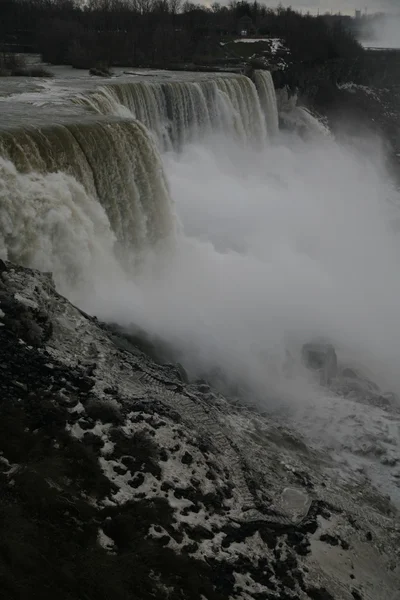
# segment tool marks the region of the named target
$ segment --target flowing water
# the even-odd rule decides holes
[[[359,368],[383,387],[400,393],[398,378],[400,323],[399,241],[393,225],[398,217],[399,198],[384,169],[379,147],[368,139],[337,142],[323,123],[283,94],[276,98],[270,73],[257,72],[254,83],[244,76],[163,73],[124,75],[100,82],[63,76],[49,83],[5,82],[0,91],[0,257],[53,272],[59,290],[87,310],[127,326],[132,323],[167,343],[192,376],[213,375],[268,408],[289,407],[286,418],[314,439],[335,449],[356,439],[353,456],[372,435],[390,437],[387,453],[397,452],[398,424],[370,414],[359,404],[322,389],[305,370],[299,358],[301,345],[319,337],[334,343],[341,363]],[[385,479],[385,487],[395,494],[390,474]]]

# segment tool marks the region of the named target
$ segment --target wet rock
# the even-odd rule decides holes
[[[319,372],[321,384],[330,384],[333,379],[337,376],[338,368],[337,356],[333,346],[329,344],[316,342],[303,345],[302,350],[302,356],[304,363],[308,368]]]
[[[339,539],[335,536],[334,536],[327,534],[322,534],[319,539],[324,542],[328,543],[330,545],[334,546],[338,546],[339,544]]]
[[[342,376],[348,378],[352,379],[356,379],[358,376],[355,370],[354,370],[350,368],[344,368],[342,371]]]
[[[323,587],[318,588],[314,587],[307,589],[307,593],[309,597],[313,600],[335,600],[334,596],[333,596]]]
[[[192,455],[188,452],[186,451],[182,457],[181,460],[183,464],[187,465],[191,465],[193,461],[193,459]]]
[[[312,541],[320,538],[321,517],[331,517],[329,534],[356,564],[355,544],[373,526],[374,544],[363,544],[367,560],[380,561],[374,550],[375,543],[382,553],[379,582],[372,580],[373,594],[386,582],[386,555],[394,556],[399,541],[384,531],[389,517],[380,525],[381,507],[374,497],[373,511],[365,503],[366,493],[352,492],[329,479],[329,457],[323,457],[289,431],[284,435],[270,414],[228,400],[204,381],[187,386],[176,365],[160,364],[115,330],[82,313],[57,294],[42,274],[13,266],[5,272],[7,284],[0,292],[5,326],[0,328],[0,540],[0,565],[7,597],[32,598],[32,580],[38,597],[64,597],[66,588],[69,600],[119,598],[166,600],[166,595],[189,600],[223,600],[245,596],[250,600],[308,598],[316,600],[332,600],[330,571],[312,550]],[[339,584],[348,597],[356,590],[346,568]],[[399,587],[395,572],[391,572],[386,597],[394,598]],[[310,366],[334,376],[325,350],[325,362]],[[113,338],[123,339],[130,350],[118,348]],[[37,344],[21,343],[31,332]],[[323,553],[336,551],[327,544]],[[340,537],[346,531],[346,542]]]

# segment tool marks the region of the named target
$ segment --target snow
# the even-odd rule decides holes
[[[278,38],[249,38],[243,37],[227,42],[220,42],[220,46],[224,46],[230,43],[263,43],[267,44],[269,46],[268,51],[269,54],[275,54],[279,50],[285,50],[282,40]]]
[[[72,414],[76,413],[77,414],[81,414],[85,412],[85,410],[81,402],[80,401],[72,408],[68,409],[68,411]]]
[[[0,318],[2,318],[6,315],[5,314],[0,308]]]
[[[379,97],[375,90],[367,86],[354,83],[355,82],[350,82],[339,85],[338,86],[339,89],[347,91],[351,93],[356,93],[356,91],[361,91],[370,96],[371,96],[377,100],[379,100]]]
[[[241,38],[234,40],[234,43],[246,43],[265,42],[269,42],[269,40],[265,38]]]
[[[283,47],[282,41],[278,38],[240,38],[232,41],[235,43],[252,43],[263,42],[270,45],[270,53],[274,54]]]
[[[113,540],[105,534],[103,530],[99,527],[97,540],[100,546],[104,548],[104,549],[108,551],[112,551],[113,550],[115,545]]]
[[[70,433],[71,436],[77,439],[80,439],[84,437],[85,431],[80,427],[79,423],[74,423],[72,426],[69,424],[66,425],[66,431]]]
[[[17,292],[14,296],[15,300],[16,300],[25,306],[29,308],[37,309],[38,308],[38,304],[30,299],[27,298],[18,293]]]

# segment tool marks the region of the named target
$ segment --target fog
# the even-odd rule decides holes
[[[320,337],[334,344],[341,359],[360,366],[387,387],[395,388],[399,363],[400,315],[399,245],[393,225],[397,212],[398,197],[391,185],[382,165],[380,147],[375,142],[339,143],[332,138],[320,136],[316,127],[315,135],[305,140],[294,134],[283,135],[260,152],[240,148],[226,139],[210,138],[201,144],[188,146],[181,155],[167,154],[164,161],[180,224],[179,234],[166,251],[148,253],[140,271],[130,280],[108,287],[106,273],[102,290],[80,300],[87,308],[105,318],[128,325],[133,323],[159,339],[166,340],[193,377],[221,373],[226,381],[244,386],[256,400],[272,404],[285,398],[300,402],[311,393],[310,383],[300,362],[301,344]]]
[[[384,15],[366,21],[366,25],[362,31],[362,36],[361,40],[364,46],[368,47],[387,48],[400,48],[400,14],[395,15]]]
[[[7,160],[0,163],[3,235],[0,239],[0,257],[52,271],[59,290],[89,312],[129,328],[140,328],[156,342],[168,344],[170,360],[179,360],[193,377],[215,378],[231,386],[242,386],[246,395],[269,407],[287,401],[301,403],[313,393],[321,393],[301,362],[301,347],[306,342],[322,339],[334,344],[340,360],[348,366],[357,366],[385,388],[400,392],[398,383],[400,324],[400,295],[399,197],[384,169],[382,145],[366,136],[333,138],[319,122],[297,107],[288,107],[287,123],[300,125],[301,133],[285,132],[256,150],[225,135],[210,135],[195,144],[187,145],[181,153],[164,153],[163,163],[172,196],[175,226],[160,247],[145,248],[124,270],[114,253],[115,237],[103,207],[70,176],[55,174],[20,174]]]

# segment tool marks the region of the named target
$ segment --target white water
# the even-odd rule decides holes
[[[84,308],[104,319],[137,325],[156,338],[168,341],[176,356],[193,376],[221,372],[225,381],[243,386],[248,396],[270,408],[289,401],[293,421],[302,412],[299,428],[324,440],[325,435],[351,438],[352,426],[339,421],[357,413],[358,425],[364,416],[347,403],[343,415],[337,403],[333,405],[300,364],[300,346],[318,336],[331,341],[346,364],[357,365],[385,388],[400,392],[398,381],[400,325],[400,245],[393,223],[398,217],[399,199],[380,161],[380,149],[373,143],[338,143],[310,113],[293,105],[281,114],[296,131],[276,133],[274,142],[267,142],[259,100],[254,101],[253,86],[241,83],[213,96],[204,114],[217,114],[220,127],[208,127],[210,119],[202,117],[193,127],[188,119],[189,137],[175,120],[166,124],[180,135],[179,152],[172,151],[173,138],[162,158],[165,172],[139,168],[138,153],[128,153],[126,143],[109,146],[96,142],[85,153],[93,176],[102,168],[101,182],[106,191],[100,201],[72,176],[61,173],[18,173],[10,162],[2,161],[0,174],[1,256],[53,271],[58,287]],[[122,244],[130,240],[129,228],[133,223],[131,200],[122,183],[131,168],[137,189],[131,198],[151,198],[151,191],[144,195],[150,173],[156,189],[163,189],[165,175],[171,191],[157,196],[159,203],[165,198],[163,222],[176,224],[168,228],[174,241],[161,249],[142,242],[138,248],[147,252],[141,261],[119,261],[114,242],[115,235]],[[258,123],[264,136],[251,145],[251,134]],[[145,223],[154,217],[145,203],[141,210]],[[165,122],[164,117],[155,115],[155,136]],[[109,111],[132,109],[115,100]],[[141,138],[147,151],[150,142]],[[128,244],[128,252],[135,254],[135,249]],[[124,155],[124,169],[118,167]]]
[[[125,124],[68,127],[68,162],[72,170],[71,176],[62,173],[18,174],[10,163],[2,163],[2,256],[53,271],[59,287],[102,317],[134,322],[153,334],[166,338],[182,355],[181,360],[193,371],[200,373],[216,367],[249,385],[266,399],[288,385],[285,373],[288,349],[318,336],[327,338],[354,360],[362,363],[388,386],[397,387],[400,279],[397,275],[399,243],[391,229],[392,210],[398,199],[372,148],[362,154],[352,146],[342,146],[329,136],[325,127],[304,109],[284,107],[284,117],[308,133],[305,139],[288,132],[268,144],[254,84],[242,77],[217,80],[217,88],[208,81],[199,86],[185,82],[177,96],[177,104],[187,120],[200,96],[211,92],[201,117],[190,130],[197,141],[180,144],[180,152],[164,152],[163,164],[176,208],[172,208],[156,153],[142,127]],[[43,170],[53,166],[61,136],[61,128],[46,134],[44,145],[29,134],[29,165],[37,164]],[[132,108],[134,101],[154,115],[150,118],[158,130],[164,120],[154,109],[163,102],[146,101],[143,83],[139,88],[139,103],[136,84],[113,89]],[[88,101],[114,113],[116,104],[106,104],[102,87],[97,96],[90,94]],[[157,254],[155,240],[175,235],[172,249]],[[264,92],[263,109],[275,120],[276,100],[267,102]],[[242,143],[260,126],[265,142],[257,135],[255,145]],[[185,123],[177,117],[169,126],[179,132]],[[125,277],[115,286],[123,267],[116,267],[122,254]],[[88,282],[94,279],[96,292],[87,294]],[[208,129],[213,113],[220,128]],[[140,250],[141,264],[128,258]],[[50,159],[37,158],[54,146]],[[177,82],[167,92],[172,94],[180,88]],[[86,190],[72,176],[76,172]],[[96,203],[96,187],[103,207]],[[18,138],[18,149],[28,141]],[[149,84],[152,95],[156,84]],[[222,124],[231,123],[227,132]]]
[[[53,215],[60,211],[60,221],[68,203],[77,207],[72,218],[65,225],[65,231],[71,230],[70,240],[73,247],[77,228],[87,229],[87,225],[76,221],[92,217],[87,208],[94,205],[99,213],[105,212],[108,227],[116,243],[114,247],[121,263],[132,271],[142,252],[174,236],[175,220],[167,183],[157,148],[146,128],[139,122],[130,120],[49,126],[41,129],[32,127],[28,130],[18,130],[0,140],[0,156],[13,161],[19,170],[18,176],[11,177],[8,165],[3,164],[3,174],[0,178],[0,189],[3,193],[0,214],[9,227],[2,227],[5,235],[3,253],[8,251],[16,262],[32,265],[28,239],[39,239],[43,245],[49,244],[49,252],[43,251],[46,269],[54,271],[56,279],[64,293],[69,289],[64,271],[72,270],[67,281],[86,279],[87,274],[78,268],[78,274],[68,258],[63,267],[61,276],[59,267],[50,268],[52,261],[59,265],[64,263],[63,253],[50,251],[57,233],[42,216],[53,205]],[[104,247],[104,239],[87,239],[91,254],[98,245]],[[79,257],[80,247],[78,243],[74,260],[85,265],[85,256]],[[21,236],[12,237],[26,222],[28,230]],[[53,181],[61,180],[59,190]],[[41,181],[39,192],[34,182]],[[43,204],[37,200],[43,193]],[[36,255],[36,246],[32,250],[32,256]],[[21,208],[26,206],[27,216]],[[35,258],[34,266],[40,266]]]
[[[88,195],[83,187],[72,177],[62,173],[52,173],[44,175],[36,173],[20,174],[11,162],[0,157],[0,257],[31,266],[31,267],[53,272],[60,289],[65,293],[73,296],[78,289],[80,295],[88,290],[90,294],[96,286],[102,284],[105,272],[115,272],[119,267],[113,256],[115,238],[106,215],[97,199]]]
[[[180,157],[172,154],[165,157],[166,170],[182,227],[171,256],[148,258],[152,265],[133,281],[131,289],[124,287],[107,298],[107,292],[97,295],[102,311],[127,323],[131,320],[174,344],[183,354],[183,362],[197,372],[219,366],[229,375],[244,380],[268,402],[268,392],[288,381],[280,381],[286,360],[286,349],[319,336],[328,338],[349,357],[371,369],[391,387],[396,386],[399,357],[397,346],[400,333],[399,307],[400,280],[398,276],[399,244],[390,227],[389,199],[398,198],[373,161],[359,155],[350,147],[341,147],[330,138],[311,142],[290,136],[279,144],[268,147],[261,153],[227,146],[220,137],[208,140],[208,144],[190,145]],[[268,365],[275,371],[274,378],[267,370]]]
[[[256,70],[254,75],[256,87],[260,98],[261,106],[264,112],[268,134],[272,137],[277,135],[279,128],[279,120],[276,95],[273,81],[271,73],[267,71]]]
[[[372,18],[365,20],[364,25],[361,30],[362,35],[361,42],[366,47],[373,48],[400,49],[400,15],[398,14],[382,14],[380,17]]]
[[[197,141],[217,131],[245,146],[260,147],[266,142],[266,123],[271,134],[276,133],[278,121],[275,95],[272,93],[273,85],[270,73],[266,75],[258,75],[262,92],[262,108],[255,85],[245,76],[223,77],[217,76],[195,82],[183,81],[154,83],[142,82],[102,86],[92,93],[79,95],[74,101],[102,114],[135,118],[146,125],[154,134],[162,150],[181,149],[190,142]]]

